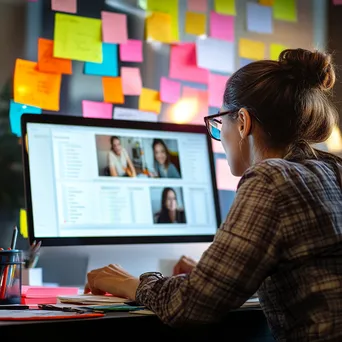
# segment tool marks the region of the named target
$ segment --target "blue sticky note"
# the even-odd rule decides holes
[[[240,68],[245,66],[246,65],[251,63],[252,62],[254,61],[246,58],[240,58],[239,64],[240,66]]]
[[[256,3],[249,2],[247,5],[247,30],[253,32],[270,34],[273,32],[273,28],[272,7],[270,6],[266,6],[260,5]]]
[[[85,62],[84,69],[84,74],[103,76],[109,76],[114,77],[118,76],[118,49],[117,44],[102,43],[102,48],[103,58],[102,63]]]
[[[10,102],[10,110],[9,115],[11,131],[19,137],[21,137],[21,118],[22,114],[26,113],[35,114],[42,114],[42,109],[37,107],[27,105],[19,103],[17,103],[12,100]]]

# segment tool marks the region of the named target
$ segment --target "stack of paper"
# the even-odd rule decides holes
[[[124,303],[129,301],[125,298],[117,297],[114,296],[100,295],[84,294],[81,294],[72,296],[66,295],[58,296],[58,301],[61,303],[79,304],[86,305],[93,304],[91,305],[102,304],[107,304]]]

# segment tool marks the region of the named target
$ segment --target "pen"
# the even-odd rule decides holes
[[[10,248],[12,249],[10,250],[15,250],[16,246],[16,244],[18,233],[18,229],[16,225],[13,230],[11,244]]]

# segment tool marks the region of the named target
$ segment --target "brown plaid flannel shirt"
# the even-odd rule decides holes
[[[269,159],[249,168],[241,179],[234,202],[226,219],[218,231],[213,242],[201,258],[196,268],[188,275],[165,277],[157,274],[142,275],[141,282],[137,291],[137,300],[155,312],[165,323],[176,326],[192,323],[207,323],[219,321],[231,310],[239,307],[257,291],[265,314],[272,332],[277,341],[342,341],[342,192],[332,167],[327,163],[311,160],[297,163],[278,159]]]

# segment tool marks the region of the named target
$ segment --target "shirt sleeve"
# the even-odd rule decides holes
[[[209,323],[219,320],[232,309],[239,307],[256,292],[263,281],[272,271],[277,263],[280,240],[280,225],[275,196],[270,179],[264,174],[251,171],[242,178],[233,204],[225,222],[221,226],[209,248],[205,251],[197,265],[190,274],[166,278],[157,275],[149,274],[146,277],[142,276],[136,295],[138,301],[152,310],[166,323],[172,325],[182,325],[194,323]]]
[[[108,152],[107,157],[108,165],[109,167],[114,166],[115,166],[114,156],[113,156],[112,152]]]
[[[180,175],[177,169],[174,164],[170,163],[168,167],[168,177],[171,178],[180,178]]]

